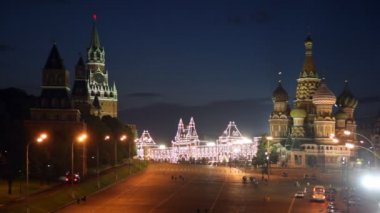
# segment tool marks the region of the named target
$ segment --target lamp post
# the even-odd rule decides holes
[[[81,133],[83,134],[78,135],[76,139],[76,140],[72,141],[71,148],[71,173],[70,177],[71,185],[72,197],[74,198],[73,184],[74,180],[74,145],[75,141],[77,141],[79,143],[83,143],[85,142],[87,138],[87,134],[85,133]]]
[[[125,135],[120,136],[120,141],[122,142],[126,140],[127,140],[127,135],[123,134]],[[129,167],[130,169],[130,164]],[[128,151],[129,153],[129,150]],[[129,159],[129,156],[128,157]]]
[[[26,193],[27,209],[27,213],[31,212],[30,211],[29,206],[29,147],[31,143],[30,141],[26,146]],[[45,133],[41,133],[36,139],[37,144],[38,143],[41,143],[45,141],[48,137],[49,136]]]
[[[116,167],[117,161],[117,142],[115,139],[115,180],[119,179],[118,178],[118,176]],[[118,139],[122,142],[125,141],[127,138],[128,137],[124,134]]]
[[[348,131],[350,130],[346,130],[345,129],[344,134],[348,136],[352,134],[357,135],[363,138],[373,147],[374,151],[368,149],[368,148],[360,146],[359,147],[363,148],[369,151],[373,154],[374,162],[374,166],[377,167],[377,161],[376,157],[378,156],[376,152],[376,147],[375,145],[369,138],[362,134],[356,132]]]
[[[354,143],[346,143],[345,146],[350,149],[352,149],[356,147],[358,147],[364,149],[368,151],[372,154],[373,154],[374,158],[380,159],[380,156],[375,152],[371,150],[370,149],[363,146],[352,144]]]
[[[268,177],[268,181],[269,181],[270,173],[270,153],[269,144],[273,139],[273,137],[272,136],[268,136],[266,137],[267,141],[267,168],[268,172],[267,170]]]
[[[96,162],[97,166],[96,172],[97,174],[97,185],[99,190],[100,186],[100,181],[99,174],[100,176],[99,163],[100,157],[99,148],[99,144],[98,142],[96,147],[97,147],[96,153],[97,157],[96,156],[97,160]],[[110,136],[109,135],[105,135],[104,140],[104,141],[108,141],[110,140]]]

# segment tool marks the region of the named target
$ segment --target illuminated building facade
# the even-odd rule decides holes
[[[174,140],[171,141],[172,147],[167,147],[162,145],[158,146],[153,146],[147,145],[148,149],[147,153],[149,153],[147,158],[158,161],[165,161],[173,163],[182,162],[224,162],[239,161],[246,162],[251,161],[254,156],[256,156],[258,139],[253,141],[243,136],[238,129],[235,122],[230,122],[225,130],[218,140],[214,141],[203,141],[199,139],[195,126],[194,118],[191,118],[187,127],[184,126],[182,119],[179,120],[178,127]],[[141,137],[136,143],[141,144]]]
[[[158,146],[153,139],[150,134],[148,130],[143,130],[143,132],[140,138],[136,139],[137,157],[142,160],[150,160],[150,150],[153,148],[157,148]]]
[[[344,130],[348,130],[352,132],[356,132],[356,122],[354,118],[354,112],[358,102],[349,90],[347,80],[342,93],[336,98],[335,94],[329,89],[325,81],[319,77],[313,60],[312,53],[313,41],[309,35],[305,41],[305,60],[297,82],[296,93],[292,108],[290,107],[288,94],[280,81],[272,96],[273,108],[269,118],[269,133],[273,138],[272,143],[279,143],[288,150],[286,157],[282,160],[281,164],[293,167],[321,166],[322,167],[337,167],[348,162],[349,157],[354,157],[355,153],[346,147],[345,143],[349,141],[356,142],[356,136],[353,134],[349,136],[344,136]],[[334,106],[338,107],[334,110]]]

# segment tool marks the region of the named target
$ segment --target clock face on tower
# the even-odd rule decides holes
[[[94,79],[96,83],[100,84],[104,83],[105,79],[104,75],[100,73],[95,73],[94,75]]]

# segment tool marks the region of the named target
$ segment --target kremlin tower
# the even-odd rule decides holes
[[[99,36],[96,25],[96,16],[94,13],[93,18],[93,25],[90,45],[87,51],[87,57],[86,64],[84,64],[83,59],[80,57],[76,66],[75,80],[73,90],[73,98],[74,104],[84,115],[89,114],[101,117],[105,115],[108,115],[112,117],[117,117],[117,104],[118,102],[116,84],[114,83],[110,86],[108,72],[105,65],[105,51],[103,46],[101,45]]]

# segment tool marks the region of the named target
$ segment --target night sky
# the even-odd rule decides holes
[[[41,72],[53,43],[56,42],[66,67],[73,79],[73,70],[80,53],[86,57],[86,49],[89,45],[92,23],[91,14],[96,12],[99,35],[106,52],[106,62],[111,84],[114,80],[118,86],[120,111],[142,107],[157,103],[170,103],[185,106],[202,106],[221,101],[226,102],[244,100],[253,100],[257,103],[267,104],[266,110],[260,112],[262,130],[266,130],[268,116],[271,110],[271,95],[280,77],[292,100],[295,94],[296,80],[302,67],[304,56],[304,40],[309,32],[314,42],[313,53],[318,72],[321,77],[325,77],[328,85],[337,95],[342,91],[344,80],[349,80],[351,91],[363,102],[359,102],[358,115],[364,117],[376,115],[379,105],[380,39],[380,3],[376,1],[358,1],[336,0],[330,1],[312,0],[262,0],[258,1],[248,0],[193,0],[189,1],[169,0],[152,1],[142,0],[97,1],[83,0],[37,0],[31,1],[9,0],[2,2],[0,9],[0,88],[19,87],[32,94],[39,95],[41,82]],[[174,135],[177,121],[171,123]],[[221,132],[226,123],[218,127]]]

